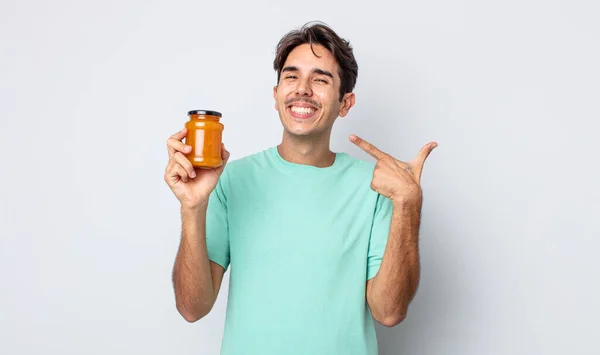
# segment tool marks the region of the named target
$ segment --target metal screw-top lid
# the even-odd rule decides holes
[[[193,110],[188,112],[188,115],[210,115],[215,116],[222,117],[222,115],[220,112],[208,110]]]

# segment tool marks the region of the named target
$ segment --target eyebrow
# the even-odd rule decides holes
[[[319,74],[320,75],[324,75],[329,77],[333,79],[333,76],[331,72],[322,69],[316,68],[314,70],[313,68],[313,73]],[[298,71],[298,68],[294,66],[287,66],[282,69],[282,73],[285,72],[291,72]]]
[[[313,70],[313,72],[320,75],[324,75],[330,77],[332,80],[333,78],[333,76],[331,72],[317,68]]]
[[[294,71],[298,71],[298,68],[294,66],[287,66],[282,69],[282,73],[285,72]]]

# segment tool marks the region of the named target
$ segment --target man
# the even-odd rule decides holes
[[[424,146],[416,158],[408,163],[397,160],[354,134],[349,139],[377,160],[375,165],[330,150],[330,139],[333,125],[337,117],[344,117],[355,103],[354,89],[358,68],[351,46],[328,27],[317,24],[305,26],[284,36],[278,45],[274,64],[278,81],[273,91],[275,106],[284,129],[281,144],[258,153],[228,163],[229,152],[222,146],[223,166],[212,170],[194,169],[184,156],[191,148],[183,143],[185,129],[171,136],[167,142],[170,158],[165,175],[165,180],[181,203],[182,236],[173,271],[173,279],[177,309],[188,322],[195,322],[209,313],[217,297],[224,272],[231,266],[228,304],[221,354],[270,355],[322,354],[365,355],[377,354],[377,343],[373,319],[390,328],[404,319],[419,282],[418,236],[422,195],[419,183],[424,161],[437,144],[433,142]]]

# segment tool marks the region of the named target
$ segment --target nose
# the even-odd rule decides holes
[[[309,81],[307,80],[298,80],[297,82],[296,95],[299,96],[312,96],[312,92]]]

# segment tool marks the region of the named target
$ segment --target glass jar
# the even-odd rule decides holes
[[[221,155],[222,133],[225,126],[219,121],[222,116],[220,112],[204,110],[194,110],[188,112],[189,120],[185,125],[187,131],[185,143],[192,147],[191,153],[186,154],[187,159],[191,162],[194,167],[203,168],[213,168],[220,167],[223,163]]]

